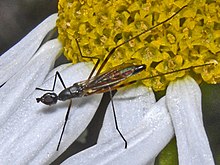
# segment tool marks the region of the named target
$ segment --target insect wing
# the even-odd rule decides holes
[[[86,90],[88,94],[89,95],[95,93],[101,93],[109,91],[109,89],[113,87],[121,82],[135,74],[136,74],[145,69],[146,66],[144,65],[122,64],[124,65],[120,65],[113,68],[109,71],[107,71],[95,77],[91,78],[89,82],[87,83],[85,91]]]

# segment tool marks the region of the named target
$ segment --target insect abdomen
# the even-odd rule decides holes
[[[142,64],[144,65],[136,65],[126,68],[122,70],[121,71],[121,75],[123,75],[123,77],[128,77],[136,74],[140,72],[145,69],[146,69],[146,65]]]

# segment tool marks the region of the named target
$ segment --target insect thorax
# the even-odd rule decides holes
[[[58,95],[59,99],[60,100],[64,101],[72,98],[80,97],[84,96],[83,87],[81,84],[77,83],[76,83],[71,86],[67,88],[60,92],[59,97]]]

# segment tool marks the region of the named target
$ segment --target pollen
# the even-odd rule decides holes
[[[164,1],[158,0],[87,0],[60,0],[58,6],[58,18],[57,23],[59,38],[63,45],[64,55],[74,63],[92,60],[94,63],[98,60],[89,58],[82,58],[75,39],[78,41],[81,51],[84,56],[100,58],[100,64],[113,48],[157,24],[167,19],[177,12],[183,5],[188,5],[174,17],[163,24],[137,37],[116,49],[104,67],[103,71],[124,63],[145,64],[147,69],[141,73],[137,79],[141,79],[144,77],[151,77],[157,75],[162,75],[151,79],[143,80],[144,85],[152,87],[156,91],[165,89],[169,82],[186,75],[190,75],[200,82],[204,81],[208,83],[215,84],[220,82],[220,2],[212,0],[168,0]],[[193,67],[200,65],[211,64],[199,67]],[[172,74],[162,74],[174,71]],[[184,68],[191,68],[187,70],[180,70]]]

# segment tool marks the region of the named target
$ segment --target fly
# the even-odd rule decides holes
[[[117,89],[118,84],[129,77],[130,77],[146,69],[146,65],[136,65],[130,64],[124,65],[117,66],[113,68],[109,71],[104,72],[97,76],[96,76],[84,81],[78,82],[67,88],[64,83],[59,72],[56,72],[54,82],[53,88],[52,90],[48,90],[39,88],[35,88],[38,90],[47,91],[51,91],[46,93],[41,97],[40,98],[36,98],[37,102],[41,102],[47,105],[49,105],[56,104],[58,100],[63,101],[70,100],[70,101],[67,112],[65,118],[65,120],[60,138],[58,143],[57,150],[58,151],[62,138],[67,122],[72,102],[72,98],[82,97],[101,93],[110,92]],[[58,95],[52,91],[54,91],[55,86],[57,77],[59,78],[64,88]],[[114,114],[114,116],[116,128],[118,132],[124,141],[125,143],[125,148],[127,148],[127,142],[126,140],[118,128],[117,120],[116,119],[115,112],[113,104],[112,103]]]
[[[127,142],[118,127],[112,96],[111,92],[120,88],[137,82],[138,81],[148,79],[155,77],[173,73],[178,71],[169,72],[151,77],[146,77],[138,80],[128,81],[124,81],[132,76],[137,74],[146,69],[146,65],[144,64],[139,65],[129,64],[125,64],[114,67],[107,71],[103,72],[101,71],[117,48],[131,41],[145,33],[161,25],[170,20],[188,5],[185,5],[177,11],[177,12],[167,19],[148,29],[143,31],[137,35],[129,39],[118,45],[111,50],[103,61],[98,69],[99,62],[100,64],[100,59],[96,57],[83,56],[77,39],[75,39],[81,56],[84,58],[97,59],[97,61],[90,74],[87,80],[76,83],[69,87],[66,87],[62,78],[58,71],[56,72],[53,86],[52,90],[36,88],[38,90],[49,91],[39,98],[36,98],[37,102],[41,102],[47,105],[55,104],[59,101],[63,101],[70,100],[68,108],[66,113],[63,127],[58,143],[56,151],[58,151],[64,132],[67,123],[71,105],[72,105],[72,98],[89,96],[89,95],[101,93],[110,92],[111,101],[116,129],[125,143],[125,148],[127,148]],[[57,76],[65,89],[58,94],[53,92],[56,84]],[[196,67],[188,67],[190,68],[185,68],[177,71],[192,69]],[[204,66],[209,64],[203,64],[205,65],[195,66],[198,67]],[[93,76],[97,68],[98,68],[97,73]]]

